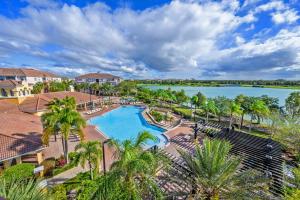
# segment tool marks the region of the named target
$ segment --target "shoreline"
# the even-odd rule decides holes
[[[240,87],[257,88],[262,88],[279,89],[285,89],[296,90],[300,90],[300,86],[285,86],[267,85],[256,85],[258,86],[252,85],[227,85],[223,84],[215,85],[208,85],[202,84],[197,85],[183,84],[162,84],[156,83],[154,84],[138,84],[138,86],[160,86],[171,87],[175,86],[176,87],[180,86],[185,87],[220,87]]]

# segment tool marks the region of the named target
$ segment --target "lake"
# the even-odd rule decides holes
[[[206,96],[210,98],[216,97],[219,96],[224,96],[232,99],[239,95],[239,94],[243,94],[249,96],[254,96],[259,97],[257,96],[267,95],[273,97],[278,97],[280,106],[284,106],[285,102],[285,100],[289,95],[291,93],[295,91],[300,91],[300,90],[286,89],[267,88],[245,87],[203,87],[181,86],[168,86],[152,85],[148,85],[144,87],[155,90],[160,89],[166,89],[171,88],[172,90],[179,91],[183,89],[188,96],[192,96],[196,94],[196,93],[200,91],[201,92]]]

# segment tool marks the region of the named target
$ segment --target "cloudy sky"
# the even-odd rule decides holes
[[[107,0],[103,1],[89,0],[0,0],[0,67],[31,67],[51,71],[61,75],[72,76],[89,72],[108,72],[128,78],[180,78],[213,79],[300,79],[300,0],[243,0],[239,1],[235,0],[212,1],[206,0]]]

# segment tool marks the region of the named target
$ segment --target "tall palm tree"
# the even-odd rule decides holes
[[[252,172],[243,172],[237,173],[241,160],[240,158],[230,156],[229,153],[231,146],[229,142],[218,140],[213,140],[205,139],[203,143],[203,147],[196,146],[195,155],[189,153],[184,151],[178,151],[187,165],[188,170],[192,173],[192,180],[185,179],[192,182],[189,184],[193,185],[193,194],[191,194],[195,199],[200,198],[214,200],[222,198],[227,199],[234,199],[233,197],[241,199],[251,199],[258,195],[257,191],[263,188],[265,181],[265,179]]]
[[[211,113],[215,114],[217,109],[213,100],[212,99],[208,99],[202,107],[206,114],[206,122],[208,122],[209,117],[209,113]]]
[[[235,103],[234,101],[231,101],[229,107],[230,117],[229,128],[231,128],[232,124],[232,123],[234,116],[239,115],[240,115],[242,111],[240,105]]]
[[[199,101],[198,96],[192,96],[191,100],[190,98],[191,102],[191,105],[194,105],[194,113],[192,110],[192,113],[194,117],[194,121],[197,121],[195,120],[196,114],[196,109]]]
[[[36,200],[49,199],[50,197],[46,190],[43,190],[43,189],[39,187],[39,181],[31,180],[26,181],[26,182],[16,179],[9,180],[2,178],[0,178],[0,197],[11,200]]]
[[[251,132],[252,125],[253,123],[253,121],[256,117],[259,121],[259,119],[268,115],[269,114],[269,110],[268,108],[262,100],[255,98],[251,102],[249,111],[250,113],[250,121],[249,132]]]
[[[89,141],[87,142],[81,142],[75,147],[75,151],[78,152],[76,156],[74,161],[77,165],[79,164],[84,168],[86,164],[87,162],[88,164],[90,173],[90,177],[92,181],[93,179],[93,172],[94,170],[97,174],[99,171],[100,162],[102,158],[102,146],[100,142],[96,141]]]
[[[159,165],[160,159],[157,155],[152,152],[143,150],[143,146],[150,140],[155,140],[155,137],[148,132],[145,131],[140,133],[134,141],[130,140],[126,140],[121,143],[113,139],[110,144],[113,146],[116,151],[115,155],[116,161],[112,164],[111,169],[107,174],[106,177],[109,181],[110,188],[114,188],[121,191],[122,197],[115,197],[111,199],[142,199],[147,196],[147,197],[151,196],[155,199],[162,197],[162,193],[158,187],[155,182],[155,174]],[[107,195],[105,195],[105,188],[99,186],[98,190],[96,194],[97,198],[109,199]],[[104,196],[107,198],[102,197]]]
[[[86,124],[85,120],[81,116],[76,110],[76,105],[74,97],[67,97],[61,100],[59,99],[54,99],[49,105],[49,111],[42,115],[42,120],[44,129],[42,139],[45,144],[49,144],[49,138],[53,135],[61,134],[61,136],[63,149],[65,158],[68,163],[68,141],[70,134],[75,134],[79,135],[82,140],[84,136],[83,129]]]

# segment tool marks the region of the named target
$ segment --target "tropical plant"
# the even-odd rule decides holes
[[[90,179],[93,180],[93,174],[94,172],[98,173],[99,172],[100,162],[102,158],[102,146],[100,142],[96,141],[89,141],[87,142],[80,142],[77,146],[76,144],[75,150],[77,153],[77,154],[74,159],[74,163],[77,165],[79,164],[84,168],[86,164],[87,163],[88,163],[90,174]]]
[[[102,184],[99,184],[99,187],[96,193],[96,198],[101,199],[144,199],[144,197],[153,197],[153,199],[162,198],[162,193],[156,184],[155,179],[155,174],[157,171],[159,164],[161,160],[160,156],[150,151],[144,151],[143,148],[147,141],[151,140],[155,140],[155,137],[148,132],[145,131],[140,133],[134,141],[130,140],[125,140],[121,143],[115,140],[111,140],[110,144],[113,146],[116,151],[115,155],[116,161],[112,164],[111,169],[104,177],[102,180]],[[118,195],[122,195],[122,197],[118,196],[117,198],[115,194],[107,193],[107,190],[111,190],[118,191]],[[106,187],[106,185],[109,181],[110,188]]]
[[[44,84],[41,82],[39,82],[33,85],[32,94],[40,94],[44,88]]]
[[[204,103],[206,104],[202,105],[202,109],[205,111],[206,117],[206,122],[208,122],[209,116],[210,113],[215,114],[216,114],[217,107],[216,109],[215,102],[212,100],[214,99],[209,99]]]
[[[6,169],[5,169],[0,178],[8,179],[12,179],[25,180],[30,178],[34,175],[33,172],[35,167],[33,164],[27,163],[22,163],[10,167]]]
[[[287,111],[292,118],[294,118],[298,116],[300,116],[300,92],[292,92],[288,97],[286,100],[285,105]]]
[[[51,197],[47,193],[46,191],[39,187],[39,181],[36,181],[32,179],[30,180],[25,181],[17,179],[14,178],[9,180],[0,178],[0,197],[11,200],[39,200],[48,199]]]
[[[293,174],[293,178],[289,178],[286,180],[290,183],[288,184],[290,185],[286,186],[285,193],[285,199],[288,200],[295,200],[300,198],[300,167],[296,168],[294,168],[292,172]]]
[[[251,132],[251,130],[253,122],[254,119],[257,118],[259,124],[261,118],[264,117],[268,116],[269,112],[269,110],[268,108],[263,101],[257,98],[252,97],[252,98],[249,109],[249,113],[251,118],[250,117],[250,121],[249,132]]]
[[[227,98],[222,96],[219,96],[213,99],[216,109],[215,112],[216,110],[216,114],[218,117],[218,121],[221,122],[221,118],[222,116],[226,116],[229,112],[230,114],[229,107],[230,103],[230,99]]]
[[[240,130],[243,126],[244,118],[245,114],[249,113],[250,107],[249,109],[250,105],[250,98],[242,94],[238,95],[235,99],[235,102],[240,105],[241,109],[241,114],[240,127],[239,126]]]
[[[280,142],[284,147],[290,151],[295,155],[297,160],[300,161],[300,119],[289,117],[291,116],[286,116],[285,118],[281,118],[281,119],[278,126],[279,127],[274,130],[274,139]]]
[[[194,117],[194,121],[196,121],[195,118],[197,106],[199,101],[198,96],[192,96],[191,101],[191,105],[195,106],[194,107],[194,113],[192,110],[192,113]]]
[[[240,115],[242,111],[239,104],[237,104],[233,101],[231,101],[229,106],[230,118],[229,124],[229,128],[231,128],[233,119],[234,117]]]
[[[256,197],[262,193],[257,193],[265,188],[265,179],[252,171],[241,172],[237,173],[241,160],[240,158],[235,157],[228,155],[231,148],[230,143],[225,141],[204,139],[202,148],[196,145],[195,153],[194,155],[181,150],[178,151],[186,163],[188,169],[192,175],[192,179],[186,179],[193,188],[193,194],[190,195],[196,199],[236,199],[257,199]]]
[[[181,91],[175,92],[176,99],[176,103],[180,105],[184,104],[185,103],[189,100],[189,97],[186,95],[184,90],[179,90]]]
[[[74,97],[67,97],[61,100],[56,99],[49,104],[49,111],[42,115],[42,120],[44,129],[42,139],[45,144],[49,144],[49,138],[53,135],[60,134],[61,136],[65,160],[68,162],[68,141],[70,134],[74,134],[79,135],[82,140],[84,136],[83,129],[86,124],[85,120],[81,116],[76,110],[76,105]]]

